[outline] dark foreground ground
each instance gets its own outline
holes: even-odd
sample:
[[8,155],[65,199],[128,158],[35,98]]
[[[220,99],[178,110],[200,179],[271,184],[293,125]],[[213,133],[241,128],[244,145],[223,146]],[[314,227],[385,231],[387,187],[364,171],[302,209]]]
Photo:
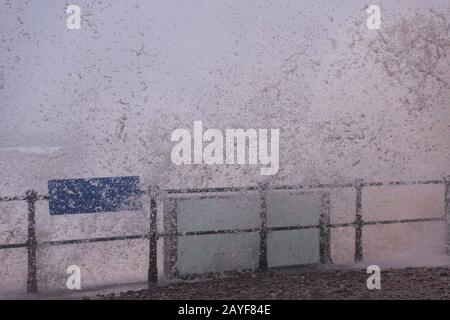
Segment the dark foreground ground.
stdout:
[[420,268],[392,269],[381,272],[381,290],[368,290],[366,284],[368,275],[365,270],[322,270],[302,272],[284,271],[250,274],[244,274],[236,277],[198,282],[180,283],[161,286],[151,290],[131,291],[116,294],[100,295],[96,296],[97,299],[439,299],[450,300],[450,268]]

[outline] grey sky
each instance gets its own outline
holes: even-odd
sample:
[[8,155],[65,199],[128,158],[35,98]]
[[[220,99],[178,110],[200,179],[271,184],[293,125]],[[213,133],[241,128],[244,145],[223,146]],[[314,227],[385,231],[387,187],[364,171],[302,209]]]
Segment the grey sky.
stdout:
[[[448,135],[450,116],[442,104],[449,96],[449,87],[436,89],[436,101],[424,101],[433,112],[409,115],[399,102],[405,93],[402,85],[386,76],[381,64],[367,54],[368,46],[378,35],[365,29],[367,1],[206,1],[74,1],[70,3],[80,5],[83,19],[81,30],[66,30],[66,1],[6,1],[0,4],[1,43],[0,50],[0,137],[0,175],[5,178],[0,191],[22,190],[28,182],[42,188],[48,178],[61,177],[135,174],[143,176],[145,181],[155,180],[170,184],[247,184],[258,179],[257,170],[242,171],[231,168],[200,168],[196,170],[177,168],[170,164],[170,132],[177,127],[192,127],[193,120],[203,120],[207,126],[220,128],[237,127],[276,127],[285,129],[280,153],[282,170],[277,178],[281,181],[317,179],[351,179],[363,175],[374,179],[392,177],[441,176],[449,165]],[[449,1],[374,1],[383,8],[383,26],[390,26],[404,19],[414,22],[415,11],[439,21],[438,12],[449,13]],[[52,148],[48,159],[41,155],[34,156],[13,148]],[[16,181],[30,164],[34,166],[25,181]],[[357,141],[346,140],[345,135],[359,137],[364,130],[372,133]],[[421,166],[426,158],[431,164],[428,169]],[[448,65],[448,55],[440,68]],[[380,53],[381,61],[389,56]],[[441,104],[434,110],[433,103]],[[371,148],[378,141],[380,146]]]

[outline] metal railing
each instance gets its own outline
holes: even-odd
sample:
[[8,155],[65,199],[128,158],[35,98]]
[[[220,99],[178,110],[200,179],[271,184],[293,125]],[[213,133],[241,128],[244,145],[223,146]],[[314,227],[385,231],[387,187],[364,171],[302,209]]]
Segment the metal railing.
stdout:
[[[158,282],[157,253],[157,239],[166,237],[175,242],[177,237],[233,233],[258,232],[260,237],[258,271],[264,271],[268,270],[267,247],[267,235],[270,231],[293,230],[319,228],[319,262],[323,264],[332,263],[330,249],[330,228],[345,227],[355,227],[355,238],[354,261],[359,262],[363,261],[363,227],[367,225],[375,225],[420,222],[446,221],[446,246],[450,255],[450,176],[440,180],[410,181],[366,182],[359,180],[354,183],[340,184],[296,185],[270,186],[266,184],[259,184],[258,186],[242,187],[208,188],[171,189],[161,190],[157,187],[152,186],[141,192],[141,196],[145,195],[149,197],[150,207],[149,218],[149,232],[145,234],[108,237],[101,237],[37,242],[36,234],[35,205],[37,201],[49,201],[48,195],[39,195],[33,190],[27,191],[25,196],[5,197],[0,197],[0,202],[26,201],[28,205],[28,216],[27,241],[22,243],[6,244],[0,244],[0,249],[26,248],[28,256],[27,293],[38,293],[36,253],[38,246],[50,245],[51,246],[137,239],[148,239],[149,243],[148,272],[147,278],[148,286],[152,287]],[[167,196],[181,194],[236,192],[244,192],[246,191],[258,191],[260,196],[260,226],[256,228],[242,229],[208,230],[179,233],[176,227],[176,215],[172,216],[173,222],[170,228],[161,233],[157,231],[157,201]],[[318,225],[300,225],[281,227],[269,227],[267,223],[267,192],[274,190],[330,190],[340,188],[355,188],[355,218],[353,222],[345,223],[330,223],[330,196],[328,192],[323,192],[321,198],[321,211]],[[401,219],[374,221],[364,221],[362,209],[362,196],[364,187],[386,186],[436,185],[444,184],[444,205],[445,211],[442,217],[409,219]],[[175,276],[180,277],[175,267],[176,260],[176,241],[175,243],[175,252],[168,253],[175,256],[172,260],[171,270]]]

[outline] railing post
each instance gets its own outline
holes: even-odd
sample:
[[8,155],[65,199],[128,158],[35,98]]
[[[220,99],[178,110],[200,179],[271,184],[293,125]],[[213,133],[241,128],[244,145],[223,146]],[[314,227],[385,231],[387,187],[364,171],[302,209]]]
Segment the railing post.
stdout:
[[445,188],[445,196],[444,194],[445,202],[445,218],[444,216],[446,234],[445,235],[447,254],[450,255],[450,176],[448,176],[444,178]]
[[362,193],[363,185],[362,180],[358,180],[355,184],[356,194],[356,202],[355,225],[355,250],[354,259],[355,263],[363,261],[363,248],[362,235],[363,229],[362,206]]
[[177,219],[177,207],[178,203],[176,198],[166,198],[164,205],[164,232],[166,236],[164,239],[164,267],[165,271],[164,275],[169,278],[176,278],[180,275],[177,270],[177,261],[178,251],[177,246],[178,242]]
[[260,244],[259,267],[259,271],[263,272],[267,270],[268,266],[267,251],[267,200],[266,196],[267,196],[268,183],[259,183],[258,189],[260,196],[260,217],[261,221],[260,230]]
[[150,186],[148,190],[150,198],[150,213],[149,238],[149,256],[148,279],[148,287],[149,289],[158,282],[157,259],[157,207],[158,187]]
[[321,210],[319,224],[320,232],[319,239],[320,263],[325,264],[332,263],[331,256],[331,245],[330,214],[330,194],[328,192],[321,194]]
[[28,225],[27,240],[28,262],[27,289],[27,293],[37,293],[38,289],[37,282],[37,276],[36,255],[37,245],[35,225],[35,203],[37,199],[37,194],[34,190],[30,190],[26,192],[26,199],[28,206]]

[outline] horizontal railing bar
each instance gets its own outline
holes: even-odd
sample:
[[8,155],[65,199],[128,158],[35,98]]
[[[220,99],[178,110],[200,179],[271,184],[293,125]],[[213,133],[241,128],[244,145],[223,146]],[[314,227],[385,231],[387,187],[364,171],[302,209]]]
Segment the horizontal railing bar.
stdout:
[[[170,194],[195,193],[208,192],[222,192],[229,191],[227,192],[248,191],[257,191],[259,187],[255,186],[250,186],[246,187],[233,187],[211,188],[198,188],[176,189],[161,189],[161,191],[164,191]],[[332,184],[290,185],[268,186],[266,190],[280,190],[303,189],[324,189],[345,188],[354,187],[359,183],[347,183],[345,184]],[[382,186],[405,185],[415,185],[438,184],[444,184],[444,180],[421,180],[417,181],[397,181],[375,182],[361,182],[360,185],[365,186]]]
[[[249,232],[257,232],[261,230],[260,228],[250,228],[246,229],[231,229],[215,230],[197,231],[193,231],[182,233],[158,233],[158,237],[177,236],[209,235],[216,234],[244,233]],[[391,220],[371,221],[363,222],[364,225],[389,224],[403,223],[420,222],[441,221],[445,219],[442,217],[436,217],[434,218],[423,218],[411,219]],[[266,227],[267,231],[284,231],[295,230],[308,229],[319,228],[319,225],[297,225],[295,226],[269,227]],[[353,222],[345,223],[328,224],[327,226],[332,228],[345,227],[350,227],[355,225],[354,221]]]
[[388,224],[407,223],[424,222],[443,221],[445,217],[435,217],[433,218],[423,218],[409,219],[391,220],[371,221],[364,221],[363,224],[366,225],[377,225]]
[[352,227],[356,225],[356,223],[354,222],[351,222],[347,223],[341,223],[329,224],[325,226],[332,228],[347,227]]
[[[362,182],[342,184],[293,185],[268,186],[268,190],[319,189],[342,188],[355,187],[357,184],[364,187],[371,186],[394,186],[440,184],[444,184],[445,180],[422,180],[418,181],[398,181],[376,182]],[[80,239],[48,241],[42,242],[41,245],[55,245],[76,244],[100,242],[111,241],[148,238],[148,234],[144,235],[137,235]],[[233,187],[211,188],[162,189],[161,192],[166,192],[170,194],[197,193],[221,192],[256,191],[260,190],[258,186],[250,186],[246,187]],[[396,220],[364,221],[362,225],[374,225],[404,223],[443,221],[444,217],[437,217],[433,218],[402,219]],[[174,234],[180,236],[239,233],[248,232],[258,232],[261,228],[250,228],[248,229],[233,229],[202,231],[197,231]],[[301,226],[276,227],[268,227],[267,231],[297,230],[301,229],[318,228],[319,226],[313,225]],[[13,196],[11,197],[0,197],[0,201],[28,201],[28,196]],[[28,247],[28,243],[20,243],[18,244],[6,244],[0,245],[0,249]],[[348,223],[329,224],[328,227],[346,227],[355,226],[354,222]],[[38,195],[35,200],[49,200],[49,195]],[[171,234],[157,233],[158,237],[171,236]],[[149,191],[140,191],[141,194],[147,194]]]
[[259,187],[255,186],[251,186],[247,187],[231,187],[209,188],[198,188],[176,189],[162,189],[160,190],[169,194],[173,194],[194,193],[199,193],[220,192],[228,192],[249,191],[257,191]]
[[240,233],[255,232],[260,231],[260,228],[250,228],[246,229],[230,229],[218,230],[198,231],[194,231],[183,233],[179,233],[176,235],[181,236],[187,236],[204,235],[221,234]]
[[317,225],[295,225],[297,226],[292,226],[274,227],[266,227],[267,231],[285,231],[294,230],[309,229],[318,228],[321,226]]
[[60,240],[46,241],[40,242],[40,245],[58,245],[79,244],[101,242],[114,241],[123,240],[144,239],[148,237],[147,233],[146,235],[132,235],[126,236],[106,237],[90,238],[82,239]]
[[[143,239],[148,238],[148,234],[144,235],[134,235],[110,237],[88,238],[81,239],[61,240],[46,241],[40,242],[40,245],[59,245],[78,244],[99,242],[116,241],[124,240]],[[194,231],[183,233],[169,234],[171,233],[157,233],[157,237],[178,236],[212,235],[215,234],[228,234],[239,233],[256,232],[260,231],[260,228],[248,228],[246,229],[230,229],[216,230]],[[407,223],[422,222],[443,221],[445,217],[435,217],[433,218],[421,218],[411,219],[391,220],[369,221],[364,221],[363,225],[377,225],[386,224]],[[267,231],[284,231],[319,228],[319,225],[297,225],[295,226],[271,227],[267,227]],[[27,243],[22,243],[18,244],[6,244],[0,245],[0,249],[27,247]],[[326,226],[333,228],[342,227],[350,227],[355,225],[354,221],[349,223],[330,224]]]
[[438,184],[444,184],[444,180],[423,180],[419,181],[397,181],[377,182],[362,182],[361,185],[364,186],[389,186],[402,185],[406,186],[411,185],[417,185]]
[[267,190],[288,190],[303,189],[307,190],[318,189],[326,189],[343,188],[347,188],[352,187],[355,185],[351,183],[347,183],[349,184],[327,184],[307,185],[286,185],[272,186],[268,185]]
[[[434,217],[432,218],[426,218],[404,219],[391,220],[369,221],[363,221],[363,225],[369,225],[386,224],[407,223],[422,222],[443,221],[445,217]],[[326,226],[334,228],[345,227],[351,227],[355,225],[354,221],[348,223],[344,223],[330,224]]]
[[13,196],[11,197],[0,197],[0,202],[5,201],[3,202],[14,201],[24,201],[26,200],[26,196]]
[[28,245],[28,243],[18,243],[16,244],[2,244],[0,245],[0,249],[4,249],[19,248],[26,248]]
[[[248,228],[246,229],[229,229],[215,230],[197,231],[193,231],[182,233],[179,232],[174,234],[168,233],[159,233],[158,235],[159,237],[174,236],[189,236],[204,235],[223,234],[244,233],[253,232],[257,232],[261,231],[261,228]],[[271,227],[266,228],[267,231],[278,231],[297,230],[302,229],[319,228],[319,225],[297,225],[295,226]]]
[[[258,186],[248,186],[246,187],[223,187],[201,188],[170,189],[161,189],[161,192],[165,192],[169,194],[198,193],[223,192],[253,191],[258,191]],[[311,189],[324,189],[347,188],[356,186],[359,183],[347,183],[345,184],[332,184],[290,185],[268,186],[267,190],[281,190],[304,189],[308,190]],[[444,184],[444,180],[420,180],[418,181],[397,181],[375,182],[360,182],[360,186],[382,186],[405,185],[416,185],[439,184]],[[25,201],[27,196],[16,196],[14,197],[0,197],[0,201]],[[48,200],[50,196],[46,195],[38,195],[36,200]],[[148,190],[140,190],[140,194],[147,194]]]

